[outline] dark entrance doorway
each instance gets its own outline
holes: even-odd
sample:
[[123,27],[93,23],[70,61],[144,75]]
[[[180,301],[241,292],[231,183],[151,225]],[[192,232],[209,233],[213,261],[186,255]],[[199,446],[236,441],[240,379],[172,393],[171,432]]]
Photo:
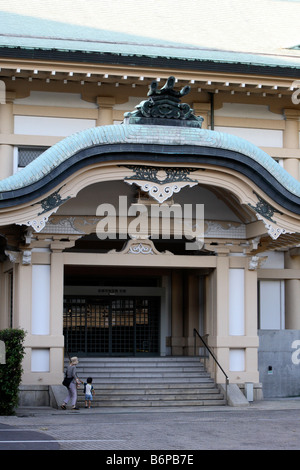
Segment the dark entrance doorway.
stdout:
[[115,297],[103,296],[66,295],[64,299],[64,313],[63,320],[66,352],[71,355],[86,356],[126,356],[149,355],[159,355],[160,334],[159,330],[160,320],[160,297],[122,296]]

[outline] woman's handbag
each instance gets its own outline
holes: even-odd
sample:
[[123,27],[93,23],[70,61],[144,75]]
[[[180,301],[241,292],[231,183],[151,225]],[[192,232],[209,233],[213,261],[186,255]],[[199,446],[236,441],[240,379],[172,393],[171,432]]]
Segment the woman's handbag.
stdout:
[[63,381],[62,384],[63,385],[67,388],[69,388],[71,381],[72,383],[73,377],[69,378],[68,378],[66,373]]

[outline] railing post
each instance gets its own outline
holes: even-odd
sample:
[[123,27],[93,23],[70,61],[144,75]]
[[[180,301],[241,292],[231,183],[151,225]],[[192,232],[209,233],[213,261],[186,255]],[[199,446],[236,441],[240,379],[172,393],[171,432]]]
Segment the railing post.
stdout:
[[214,354],[210,349],[206,343],[200,335],[198,331],[194,328],[193,332],[194,336],[194,356],[196,352],[196,335],[198,335],[203,344],[205,348],[212,357],[214,361],[216,366],[218,366],[222,373],[224,374],[225,378],[225,396],[226,404],[228,404],[227,399],[227,388],[229,381],[229,379],[227,375],[217,360]]
[[228,381],[229,381],[228,377],[226,377],[225,380],[225,400],[227,405],[228,405],[227,392]]

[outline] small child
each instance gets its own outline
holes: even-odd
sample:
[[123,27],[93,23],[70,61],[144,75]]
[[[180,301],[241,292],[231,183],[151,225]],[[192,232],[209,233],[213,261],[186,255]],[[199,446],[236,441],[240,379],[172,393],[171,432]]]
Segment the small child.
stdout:
[[93,399],[93,395],[94,397],[95,393],[92,383],[92,377],[88,377],[87,380],[88,381],[84,384],[85,400],[85,408],[91,408],[91,402]]

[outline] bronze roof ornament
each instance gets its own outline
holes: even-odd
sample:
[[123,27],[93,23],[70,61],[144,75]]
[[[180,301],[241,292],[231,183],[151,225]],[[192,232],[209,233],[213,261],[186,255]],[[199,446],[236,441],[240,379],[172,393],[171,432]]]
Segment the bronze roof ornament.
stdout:
[[127,124],[146,124],[194,127],[202,128],[203,117],[194,115],[193,110],[187,103],[180,103],[180,97],[187,95],[190,91],[190,86],[185,86],[179,91],[174,90],[175,78],[171,76],[162,88],[158,89],[158,85],[157,81],[153,81],[149,88],[148,99],[143,101],[137,106],[135,111],[123,114],[125,118],[124,123]]

